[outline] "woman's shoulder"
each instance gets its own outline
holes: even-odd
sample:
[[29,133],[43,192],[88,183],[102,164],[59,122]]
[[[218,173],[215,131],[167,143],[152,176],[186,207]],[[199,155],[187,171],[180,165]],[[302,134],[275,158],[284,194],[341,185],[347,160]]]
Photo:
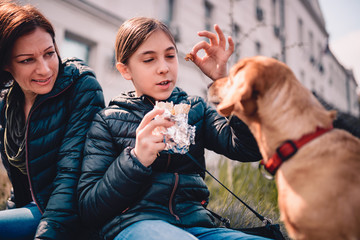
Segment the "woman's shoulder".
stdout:
[[83,89],[89,89],[102,90],[100,85],[96,78],[96,76],[93,70],[83,61],[77,58],[67,58],[62,60],[62,68],[59,75],[59,78],[64,85],[68,82],[74,82],[76,86]]
[[102,88],[100,84],[97,80],[95,74],[92,69],[85,64],[82,60],[74,58],[63,60],[62,65],[62,69],[59,74],[56,84],[51,94],[54,94],[63,92],[72,93],[67,96],[73,96],[73,99],[86,99],[83,101],[89,101],[90,99],[94,99],[90,101],[100,102],[103,109],[104,105],[104,101],[103,92]]

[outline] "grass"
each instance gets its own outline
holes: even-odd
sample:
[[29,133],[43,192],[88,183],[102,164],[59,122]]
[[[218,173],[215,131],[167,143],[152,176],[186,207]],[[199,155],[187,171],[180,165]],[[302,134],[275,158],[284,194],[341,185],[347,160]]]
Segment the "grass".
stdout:
[[[280,228],[285,238],[288,238],[285,227],[280,220],[280,216],[277,201],[277,191],[275,181],[266,179],[254,164],[255,163],[240,163],[229,160],[223,157],[221,157],[215,169],[208,169],[212,175],[215,175],[220,181],[243,201],[253,209],[263,216],[272,220],[272,222],[280,224]],[[219,183],[214,180],[207,173],[205,180],[211,193],[208,208],[221,216],[229,219],[232,228],[244,228],[255,227],[264,225],[257,217],[223,187]]]
[[0,168],[0,210],[4,210],[6,206],[6,201],[9,197],[10,195],[11,184],[5,171]]

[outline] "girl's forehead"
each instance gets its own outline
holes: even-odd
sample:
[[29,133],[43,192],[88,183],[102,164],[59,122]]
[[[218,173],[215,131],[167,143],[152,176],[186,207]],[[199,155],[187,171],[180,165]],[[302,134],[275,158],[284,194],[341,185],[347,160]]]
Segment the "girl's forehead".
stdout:
[[151,51],[159,50],[163,50],[161,51],[172,49],[176,49],[176,48],[170,38],[166,33],[161,30],[154,31],[140,46],[138,50],[139,51],[140,50],[142,52],[148,50],[153,50]]

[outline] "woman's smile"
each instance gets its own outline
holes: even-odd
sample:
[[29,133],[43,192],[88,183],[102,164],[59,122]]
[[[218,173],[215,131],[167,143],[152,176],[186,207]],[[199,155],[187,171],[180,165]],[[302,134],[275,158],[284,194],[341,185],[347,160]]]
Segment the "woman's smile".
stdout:
[[38,84],[43,85],[45,85],[51,82],[52,76],[44,79],[35,79],[31,80]]

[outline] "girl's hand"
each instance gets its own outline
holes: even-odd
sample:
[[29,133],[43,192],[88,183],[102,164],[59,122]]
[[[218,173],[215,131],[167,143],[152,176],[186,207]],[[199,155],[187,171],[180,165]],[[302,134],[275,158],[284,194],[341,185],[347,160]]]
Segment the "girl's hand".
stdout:
[[[210,40],[210,44],[205,41],[200,42],[193,47],[191,54],[193,57],[193,62],[200,68],[203,73],[213,80],[215,80],[227,76],[227,64],[228,60],[234,51],[234,43],[230,35],[228,38],[229,47],[226,50],[226,40],[224,35],[222,31],[218,25],[214,25],[214,28],[218,36],[218,40],[216,34],[208,31],[202,31],[198,33],[199,36],[206,37]],[[204,49],[206,55],[202,58],[198,57],[197,53],[200,49]]]
[[136,141],[135,145],[134,152],[137,158],[143,165],[147,167],[151,165],[155,160],[157,158],[157,154],[161,151],[165,149],[164,136],[161,134],[153,134],[153,130],[158,127],[162,127],[167,128],[173,126],[174,123],[167,119],[161,118],[154,120],[154,116],[161,115],[164,111],[164,109],[155,108],[144,116],[144,117],[136,131]]

